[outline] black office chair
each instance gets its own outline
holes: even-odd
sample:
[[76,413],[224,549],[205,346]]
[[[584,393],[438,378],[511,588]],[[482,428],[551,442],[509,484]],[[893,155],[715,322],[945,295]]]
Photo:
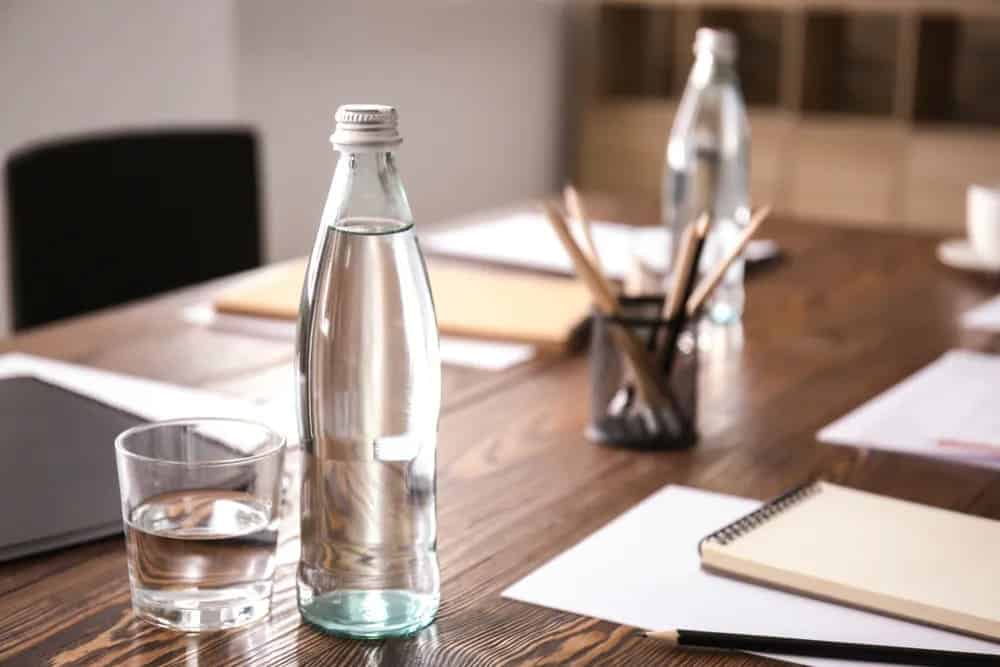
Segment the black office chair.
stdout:
[[244,129],[133,132],[66,140],[29,147],[14,154],[7,162],[8,225],[14,329],[20,329],[110,306],[260,265],[262,238],[259,208],[256,145],[254,134]]

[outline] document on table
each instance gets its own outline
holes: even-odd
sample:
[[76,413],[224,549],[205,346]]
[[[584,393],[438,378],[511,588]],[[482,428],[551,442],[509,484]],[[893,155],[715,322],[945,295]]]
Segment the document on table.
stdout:
[[969,464],[1000,469],[1000,356],[962,350],[953,350],[821,430],[817,436],[821,442],[904,452],[959,461]]
[[[536,347],[530,344],[476,339],[456,336],[443,335],[440,339],[440,355],[443,363],[471,368],[494,371],[503,370],[531,360],[537,353]],[[296,322],[269,318],[216,312],[209,302],[188,307],[182,313],[182,317],[190,323],[228,333],[290,341],[294,341],[296,330]]]
[[990,331],[1000,331],[1000,295],[999,295],[965,312],[961,317],[961,325],[966,328]]
[[[709,631],[740,633],[994,653],[1000,656],[1000,644],[994,643],[708,573],[701,569],[697,547],[700,539],[761,505],[756,501],[679,486],[670,486],[658,491],[575,546],[545,564],[503,592],[503,597],[650,630],[680,628]],[[822,667],[851,664],[840,660],[795,657],[786,658],[795,663]]]
[[[572,275],[574,270],[570,259],[542,214],[533,212],[521,212],[488,221],[462,225],[440,231],[434,231],[421,235],[421,246],[431,253]],[[642,227],[595,220],[592,225],[593,236],[606,272],[612,279],[624,279],[634,258],[639,258],[648,268],[661,273],[665,271],[667,258],[671,256],[670,237],[662,226]],[[762,261],[778,255],[777,245],[768,239],[751,242],[744,254],[749,261]],[[573,224],[573,233],[581,240],[582,232],[578,224]]]
[[294,413],[273,406],[261,405],[203,390],[180,386],[31,355],[11,353],[0,355],[0,377],[31,376],[152,421],[194,417],[223,417],[248,419],[264,423],[285,435],[290,445],[298,442],[297,426],[294,420]]

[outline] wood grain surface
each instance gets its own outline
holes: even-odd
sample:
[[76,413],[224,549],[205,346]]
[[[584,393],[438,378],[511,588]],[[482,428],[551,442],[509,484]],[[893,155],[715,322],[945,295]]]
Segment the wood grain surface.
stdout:
[[[634,636],[633,629],[499,598],[499,591],[669,482],[764,499],[816,474],[863,489],[1000,519],[1000,473],[890,453],[819,445],[813,437],[818,428],[955,346],[1000,352],[1000,337],[960,330],[956,318],[965,309],[1000,291],[1000,282],[973,278],[936,265],[934,238],[773,221],[763,235],[778,238],[787,256],[779,265],[756,273],[749,283],[744,347],[738,352],[706,355],[701,372],[700,446],[683,453],[639,453],[596,446],[582,436],[587,417],[587,366],[585,358],[543,358],[500,374],[447,368],[439,445],[439,527],[444,601],[437,622],[412,639],[357,643],[324,635],[299,621],[294,586],[297,521],[293,504],[282,527],[282,551],[271,618],[245,629],[204,635],[181,635],[149,626],[131,617],[123,540],[118,537],[0,565],[0,663],[7,665],[584,665],[765,665],[778,663],[749,655],[673,650]],[[220,333],[187,324],[179,315],[183,306],[206,301],[235,279],[229,279],[31,331],[0,344],[0,351],[17,350],[252,398],[266,397],[281,385],[281,371],[292,358],[291,344]],[[651,213],[628,209],[634,222]]]

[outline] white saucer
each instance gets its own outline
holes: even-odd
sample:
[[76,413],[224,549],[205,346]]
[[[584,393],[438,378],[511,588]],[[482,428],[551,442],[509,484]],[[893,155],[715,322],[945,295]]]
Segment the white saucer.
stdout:
[[943,263],[953,268],[971,271],[991,273],[1000,273],[1000,263],[992,263],[979,256],[973,249],[967,238],[957,238],[941,242],[937,248],[937,257]]

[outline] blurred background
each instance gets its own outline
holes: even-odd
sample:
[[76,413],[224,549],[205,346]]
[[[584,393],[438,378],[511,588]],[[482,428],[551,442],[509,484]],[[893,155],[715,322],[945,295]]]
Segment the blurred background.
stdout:
[[[965,189],[971,182],[1000,182],[1000,19],[981,1],[832,3],[770,0],[733,2],[520,0],[513,2],[351,0],[278,3],[256,0],[196,2],[104,0],[87,3],[11,0],[0,3],[0,83],[8,93],[0,119],[0,156],[5,160],[43,142],[123,130],[227,126],[247,127],[255,134],[259,174],[261,262],[303,256],[311,246],[336,156],[327,141],[338,104],[379,101],[399,107],[405,141],[400,161],[419,224],[430,224],[553,192],[571,178],[584,190],[656,199],[662,184],[664,143],[691,64],[693,32],[700,24],[729,28],[741,39],[739,70],[752,130],[752,200],[773,202],[779,212],[796,218],[937,232],[956,231],[963,226]],[[0,334],[12,331],[6,195],[0,234]]]
[[[13,0],[0,3],[0,84],[8,91],[0,118],[0,155],[5,163],[11,154],[36,142],[107,130],[239,124],[252,126],[258,136],[265,262],[305,254],[311,248],[336,158],[328,141],[337,105],[358,101],[394,104],[400,109],[405,143],[400,159],[418,222],[437,220],[549,192],[562,182],[566,161],[567,3],[552,0],[503,3],[432,0],[409,2],[390,0],[305,0],[287,4],[255,0],[171,1],[103,0],[91,3]],[[0,272],[0,332],[11,331],[7,263]]]

